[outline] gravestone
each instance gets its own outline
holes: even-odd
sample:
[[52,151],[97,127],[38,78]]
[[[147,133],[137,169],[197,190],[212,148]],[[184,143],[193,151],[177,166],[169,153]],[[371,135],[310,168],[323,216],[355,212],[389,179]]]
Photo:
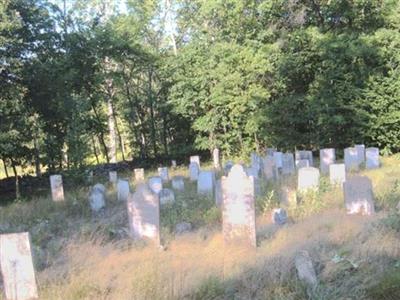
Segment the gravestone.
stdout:
[[189,171],[190,181],[196,181],[198,180],[199,172],[200,171],[199,168],[198,164],[194,162],[191,162],[189,166]]
[[56,202],[63,201],[64,201],[64,192],[63,187],[62,176],[60,175],[51,175],[50,178],[50,184],[51,188],[52,200]]
[[115,171],[109,171],[109,182],[113,184],[116,184],[117,182],[117,172]]
[[273,156],[275,163],[275,165],[277,169],[281,169],[283,166],[283,153],[281,152],[275,152],[274,151]]
[[176,160],[171,160],[171,167],[175,169],[176,167],[177,169],[177,164]]
[[105,194],[106,190],[104,185],[100,184],[95,184],[92,188],[89,195],[89,203],[91,208],[93,212],[98,212],[103,208],[105,207]]
[[319,181],[320,175],[319,169],[312,167],[307,167],[303,168],[300,168],[298,172],[298,190],[302,192],[305,192],[309,190],[314,190],[318,189],[319,185]]
[[374,147],[371,147],[366,149],[366,168],[369,169],[379,168],[380,166],[379,153],[379,149]]
[[184,189],[184,178],[181,176],[174,176],[172,179],[172,188],[176,190],[183,191]]
[[365,162],[365,145],[361,144],[357,145],[355,145],[355,148],[357,152],[358,162],[359,166],[360,165]]
[[306,251],[301,251],[295,255],[295,265],[299,279],[305,283],[306,283],[307,287],[312,290],[315,289],[318,284],[318,281],[316,273],[310,256],[308,252]]
[[222,177],[221,181],[223,200],[223,233],[225,245],[233,244],[236,245],[242,245],[252,247],[256,247],[256,235],[255,216],[254,185],[253,178],[247,176],[242,166],[240,165],[234,165],[227,177]]
[[160,204],[158,195],[152,192],[148,185],[143,183],[139,184],[135,193],[129,195],[127,203],[128,216],[129,220],[130,236],[134,239],[148,239],[152,241],[158,246],[160,243]]
[[33,266],[31,250],[29,234],[27,231],[22,233],[4,234],[0,234],[0,264],[6,300],[25,300],[38,299],[38,293],[36,283],[34,267]]
[[297,205],[297,194],[296,190],[288,186],[282,186],[280,190],[280,201],[281,205],[288,207],[296,207]]
[[290,175],[295,173],[295,170],[294,157],[292,153],[284,153],[282,156],[282,174],[285,175]]
[[356,148],[354,147],[349,147],[344,149],[344,159],[345,167],[347,171],[357,171],[359,168],[359,161],[358,152]]
[[288,218],[286,211],[282,208],[276,208],[278,209],[273,209],[271,217],[271,219],[273,223],[278,225],[282,225],[286,223]]
[[94,175],[92,170],[90,171],[88,171],[87,176],[87,181],[88,183],[92,183],[93,181],[93,177]]
[[119,179],[117,183],[117,200],[120,201],[127,201],[130,191],[130,189],[129,182],[126,180]]
[[214,169],[218,170],[219,168],[220,170],[220,155],[218,147],[217,149],[216,147],[213,151],[213,163]]
[[150,177],[148,180],[148,184],[150,188],[152,191],[153,192],[157,194],[163,189],[163,186],[161,177]]
[[333,148],[328,148],[324,149],[321,149],[320,152],[320,169],[322,174],[328,174],[329,172],[329,167],[330,165],[335,163],[336,156],[335,155],[335,149]]
[[144,168],[143,170],[143,168],[136,168],[138,169],[134,169],[134,174],[135,182],[140,182],[145,180]]
[[[253,152],[251,154],[251,168],[255,170],[257,173],[260,172],[262,164],[262,160],[260,156],[257,153]],[[258,175],[257,176],[258,178]]]
[[224,168],[224,174],[227,175],[228,175],[230,171],[234,164],[232,161],[229,161],[225,163]]
[[330,182],[332,185],[338,185],[342,186],[343,184],[346,180],[346,175],[345,164],[332,164],[329,166],[329,170]]
[[313,156],[312,151],[306,150],[299,150],[295,152],[295,155],[296,165],[299,163],[296,163],[300,160],[308,160],[309,162],[309,166],[312,167],[313,165]]
[[197,156],[190,156],[190,163],[197,163],[197,164],[200,170],[200,156],[196,155]]
[[197,184],[197,190],[198,194],[211,194],[212,196],[214,186],[215,176],[214,172],[210,171],[201,171],[199,174]]
[[274,158],[271,156],[266,156],[263,161],[263,172],[266,180],[269,181],[277,179],[277,172]]
[[160,167],[158,168],[158,172],[159,178],[160,176],[163,182],[167,182],[169,181],[169,177],[168,168],[166,167]]
[[370,215],[374,214],[375,210],[374,205],[374,198],[372,185],[371,181],[368,177],[364,176],[355,176],[350,178],[345,181],[343,186],[344,192],[344,197],[346,209],[348,214],[357,214]]
[[275,148],[267,148],[266,151],[266,156],[268,156],[273,157],[273,153],[277,151],[276,150]]
[[223,201],[222,190],[221,180],[216,180],[215,189],[214,191],[215,201],[216,206],[219,207],[221,206]]
[[246,166],[245,171],[248,177],[249,176],[254,176],[252,177],[257,178],[259,177],[259,173],[257,169],[253,167],[247,167]]
[[164,188],[160,191],[159,196],[159,200],[161,205],[163,205],[175,202],[175,197],[174,192],[170,189]]
[[99,191],[104,194],[106,193],[106,187],[102,184],[98,183],[94,185],[92,189],[93,190]]
[[307,159],[301,159],[303,160],[298,160],[296,161],[296,165],[297,169],[308,167],[310,167],[309,160]]

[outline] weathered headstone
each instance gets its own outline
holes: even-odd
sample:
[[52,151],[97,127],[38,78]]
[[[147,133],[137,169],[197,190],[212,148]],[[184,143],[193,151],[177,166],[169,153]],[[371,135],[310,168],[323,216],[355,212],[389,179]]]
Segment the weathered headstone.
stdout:
[[177,168],[177,164],[176,160],[171,160],[171,167],[173,168]]
[[117,186],[117,197],[118,201],[127,201],[130,192],[130,188],[129,183],[127,180],[118,179]]
[[282,225],[286,223],[288,218],[286,211],[282,208],[276,208],[278,209],[273,209],[271,217],[271,219],[273,223],[278,225]]
[[216,147],[213,151],[213,163],[214,169],[218,170],[219,168],[220,170],[220,155],[218,147],[217,149]]
[[313,156],[312,151],[306,150],[297,150],[295,153],[296,166],[299,160],[307,160],[309,161],[309,165],[310,167],[313,166]]
[[308,252],[306,251],[301,251],[295,255],[295,265],[299,279],[304,282],[305,282],[308,287],[308,288],[313,289],[318,285],[318,281],[316,273],[310,256]]
[[319,185],[319,181],[320,175],[319,169],[312,167],[307,167],[303,168],[300,168],[298,172],[298,190],[302,192],[304,192],[308,190],[314,190],[318,189]]
[[60,201],[64,201],[64,192],[63,187],[62,176],[60,175],[51,175],[50,178],[50,184],[51,188],[52,200],[56,202]]
[[283,166],[283,153],[281,152],[274,152],[273,155],[273,157],[275,161],[275,165],[277,169],[281,169]]
[[105,201],[105,195],[106,189],[104,185],[100,184],[95,184],[91,189],[89,196],[89,203],[92,210],[92,211],[97,212],[104,208],[106,204]]
[[34,269],[32,259],[30,241],[28,232],[23,233],[3,234],[0,235],[0,263],[1,271],[4,287],[5,297],[9,300],[25,300],[38,299],[38,293],[37,289]]
[[285,175],[290,175],[295,173],[295,170],[294,157],[292,153],[284,153],[282,156],[282,174]]
[[193,162],[194,163],[190,163],[189,168],[189,173],[190,181],[196,181],[198,180],[199,172],[199,167],[197,163]]
[[160,191],[159,196],[160,204],[163,205],[175,202],[175,197],[174,192],[170,189],[164,188]]
[[144,169],[142,168],[136,168],[138,169],[134,169],[134,174],[135,182],[140,182],[145,180],[145,176]]
[[345,166],[347,171],[355,171],[359,169],[359,159],[357,149],[354,147],[344,148],[344,160]]
[[379,149],[374,147],[371,147],[366,149],[366,168],[369,169],[379,168],[380,166],[379,153]]
[[168,168],[166,167],[160,167],[158,168],[158,172],[159,178],[160,176],[163,182],[167,182],[169,181],[169,177]]
[[355,176],[346,180],[343,185],[345,205],[348,214],[356,214],[360,213],[364,215],[370,215],[374,214],[375,210],[374,205],[374,200],[373,189],[371,181],[368,177],[364,176]]
[[329,172],[329,167],[330,165],[335,163],[336,156],[335,155],[335,149],[333,148],[328,148],[324,149],[320,149],[320,167],[321,173],[326,174],[330,173]]
[[190,163],[197,163],[197,164],[200,170],[201,165],[200,164],[200,156],[196,155],[197,156],[190,156]]
[[130,232],[131,237],[135,239],[148,239],[154,242],[158,245],[160,244],[160,204],[158,195],[152,192],[151,189],[145,184],[143,183],[138,185],[136,192],[129,195],[127,204]]
[[172,188],[176,190],[183,191],[184,189],[184,178],[181,176],[174,176],[172,179]]
[[109,182],[113,184],[116,184],[117,182],[118,177],[117,176],[117,172],[115,171],[109,171]]
[[98,183],[96,184],[92,187],[92,191],[93,190],[99,191],[104,194],[106,193],[106,187],[102,184]]
[[[260,172],[260,171],[262,167],[262,160],[260,156],[257,153],[253,152],[251,154],[251,168],[255,170],[257,173]],[[258,175],[257,176],[258,178]]]
[[162,180],[161,177],[157,177],[157,176],[155,177],[150,177],[148,180],[148,184],[150,188],[154,193],[158,194],[163,188]]
[[346,180],[346,174],[345,165],[343,164],[332,164],[329,166],[329,170],[330,182],[332,185],[338,185],[342,186],[343,184]]
[[254,194],[254,187],[253,178],[247,176],[242,166],[240,165],[234,165],[227,177],[222,177],[221,181],[223,200],[223,232],[225,245],[232,244],[240,244],[252,247],[256,247],[255,207]]
[[214,172],[210,171],[201,171],[199,174],[197,184],[197,190],[198,194],[210,194],[212,195],[214,187],[215,177],[215,176]]
[[298,160],[296,161],[296,165],[297,169],[308,167],[310,167],[310,164],[308,159],[301,159],[303,160]]
[[277,171],[274,158],[271,156],[266,156],[263,161],[263,172],[266,180],[269,181],[277,179]]
[[361,144],[357,145],[355,145],[355,148],[357,152],[357,156],[359,165],[363,163],[364,163],[365,159],[365,145]]
[[223,201],[222,190],[221,180],[219,179],[220,180],[216,180],[215,188],[214,192],[215,202],[216,206],[220,207],[221,206]]

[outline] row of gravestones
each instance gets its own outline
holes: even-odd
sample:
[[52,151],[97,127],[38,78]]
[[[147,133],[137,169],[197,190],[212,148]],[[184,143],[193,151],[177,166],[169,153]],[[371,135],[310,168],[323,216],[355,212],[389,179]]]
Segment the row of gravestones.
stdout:
[[[255,179],[260,171],[256,169],[256,177],[252,174],[259,161],[256,155],[252,155],[252,166],[246,169],[241,165],[233,165],[229,163],[225,168],[230,170],[227,176],[223,176],[216,186],[216,194],[220,197],[222,206],[223,235],[225,244],[243,245],[256,248],[255,195]],[[8,299],[34,299],[38,297],[29,239],[29,233],[0,234],[0,263],[6,297]],[[110,173],[110,181],[117,182],[118,198],[126,198],[129,221],[130,235],[136,239],[148,239],[160,245],[160,196],[150,179],[148,183],[139,183],[136,190],[132,195],[129,191],[129,184],[117,180],[117,173]],[[368,177],[356,176],[344,181],[344,197],[347,210],[350,214],[359,212],[361,210],[372,213],[374,209],[372,186]],[[281,155],[269,152],[264,160],[264,174],[267,179],[278,175],[276,170],[285,169],[284,157],[290,157],[286,154],[282,154],[282,164],[276,163],[276,158]],[[310,182],[316,183],[319,178],[319,169],[307,167],[299,167],[299,188],[306,188],[315,187],[315,183],[310,186]],[[53,174],[50,178],[53,200],[58,201],[65,199],[62,185],[62,176]],[[95,198],[94,193],[104,201],[105,188],[102,184],[93,186],[90,197]],[[198,158],[192,159],[189,167],[196,165],[198,171],[200,167],[200,162]],[[205,171],[209,182],[213,182],[215,178],[212,171]],[[159,172],[160,178],[166,180],[166,168],[161,168]],[[201,192],[202,173],[198,172],[198,188]],[[304,158],[301,153],[295,155],[298,160],[298,166]],[[312,155],[306,154],[309,164],[312,159]],[[141,178],[144,178],[143,170],[134,173],[142,173]],[[182,184],[183,180],[178,185]]]

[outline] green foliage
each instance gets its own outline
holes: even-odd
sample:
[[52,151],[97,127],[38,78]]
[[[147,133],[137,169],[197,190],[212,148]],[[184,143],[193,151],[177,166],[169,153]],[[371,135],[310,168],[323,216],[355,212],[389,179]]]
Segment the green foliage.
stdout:
[[369,288],[367,292],[369,299],[374,299],[393,300],[397,299],[400,292],[400,269],[398,268],[387,271],[383,277],[379,279],[379,281]]

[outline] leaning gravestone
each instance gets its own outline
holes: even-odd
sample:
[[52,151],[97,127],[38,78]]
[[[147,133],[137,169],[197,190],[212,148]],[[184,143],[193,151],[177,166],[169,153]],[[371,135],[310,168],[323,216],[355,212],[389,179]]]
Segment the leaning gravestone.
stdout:
[[142,168],[136,168],[138,169],[134,169],[134,177],[136,182],[140,182],[145,180],[144,169]]
[[309,190],[314,190],[318,189],[319,185],[319,181],[320,175],[319,169],[312,167],[307,167],[303,168],[300,168],[298,172],[298,190],[302,192],[305,192]]
[[354,148],[355,148],[357,152],[358,163],[359,165],[363,163],[364,163],[365,159],[365,145],[361,144],[357,145],[356,144]]
[[214,186],[215,176],[214,172],[210,171],[201,171],[199,174],[197,182],[197,190],[198,194],[208,194],[212,195]]
[[301,151],[296,151],[295,154],[296,165],[297,165],[299,160],[307,160],[309,161],[309,165],[310,167],[313,166],[313,156],[312,151],[306,150],[299,150]]
[[271,156],[266,156],[263,161],[263,172],[266,180],[269,181],[277,179],[277,171],[274,158]]
[[190,156],[190,163],[197,163],[197,164],[200,170],[200,156],[196,155],[197,156]]
[[345,165],[343,164],[332,164],[329,166],[329,170],[330,182],[332,185],[338,185],[342,186],[343,184],[346,180],[346,174]]
[[275,152],[274,151],[273,156],[275,163],[275,165],[277,169],[281,169],[283,166],[283,153],[281,152]]
[[372,185],[371,181],[368,177],[364,176],[354,176],[344,182],[344,197],[346,209],[348,214],[356,214],[360,213],[364,215],[370,215],[374,214],[375,210],[374,205],[374,198]]
[[218,170],[219,168],[220,170],[220,156],[218,147],[217,149],[216,147],[213,151],[213,163],[214,169]]
[[222,214],[223,218],[223,234],[225,244],[243,245],[252,247],[256,247],[256,235],[255,216],[254,185],[253,178],[247,176],[242,166],[240,165],[234,165],[227,177],[222,177],[221,181],[223,200],[223,210]]
[[51,175],[50,178],[50,184],[51,188],[52,200],[56,202],[63,201],[64,201],[64,192],[63,187],[62,176],[60,175]]
[[150,179],[149,177],[148,184],[149,186],[152,191],[157,194],[162,190],[163,186],[161,177],[151,177]]
[[116,184],[117,182],[117,172],[115,171],[110,171],[109,174],[109,182],[113,183],[111,184]]
[[181,176],[174,176],[172,179],[172,188],[176,190],[183,191],[184,189],[184,178]]
[[166,167],[162,167],[158,168],[158,174],[160,178],[161,176],[161,178],[163,182],[167,182],[169,181],[169,177],[168,168]]
[[329,172],[329,167],[330,165],[335,163],[335,158],[336,160],[335,153],[335,149],[333,148],[327,148],[325,149],[320,149],[320,167],[321,173],[326,174],[330,173]]
[[38,299],[38,293],[36,284],[35,275],[32,259],[29,235],[28,231],[23,233],[5,234],[0,235],[0,264],[4,287],[5,297],[9,300],[25,300]]
[[282,174],[285,175],[290,175],[295,173],[294,157],[292,153],[284,153],[282,156]]
[[128,216],[129,220],[130,234],[133,239],[148,239],[154,242],[158,245],[160,244],[160,204],[158,195],[152,192],[150,188],[142,182],[137,188],[136,193],[130,194],[127,202]]
[[91,208],[93,212],[98,212],[103,208],[105,207],[105,194],[106,190],[103,184],[97,184],[92,187],[92,188],[89,195],[89,203]]
[[160,205],[166,205],[164,204],[174,203],[175,201],[175,197],[174,192],[170,189],[164,188],[160,191],[159,196]]
[[130,189],[129,182],[126,180],[119,179],[117,185],[117,197],[118,201],[127,201],[130,191]]
[[366,149],[366,168],[369,169],[379,168],[380,167],[379,156],[379,149],[374,147],[371,147]]
[[344,158],[345,166],[347,171],[357,171],[359,168],[359,159],[357,149],[354,147],[349,147],[344,149]]
[[199,172],[199,165],[197,163],[193,162],[194,163],[190,163],[189,168],[189,173],[190,181],[196,181],[198,180]]

